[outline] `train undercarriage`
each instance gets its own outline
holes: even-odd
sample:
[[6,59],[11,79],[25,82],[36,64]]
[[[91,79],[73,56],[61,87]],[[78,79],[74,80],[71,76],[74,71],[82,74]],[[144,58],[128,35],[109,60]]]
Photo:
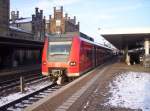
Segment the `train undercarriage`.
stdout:
[[50,79],[51,79],[53,83],[57,83],[59,85],[63,84],[64,82],[68,81],[67,73],[66,69],[62,68],[60,69],[54,68],[50,68],[49,71]]

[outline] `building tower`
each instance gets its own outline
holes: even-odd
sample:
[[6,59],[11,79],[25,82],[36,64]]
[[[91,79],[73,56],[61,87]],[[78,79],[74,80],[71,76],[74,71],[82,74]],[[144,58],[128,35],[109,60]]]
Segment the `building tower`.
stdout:
[[56,9],[56,7],[54,7],[54,13],[53,18],[50,14],[49,19],[49,20],[46,24],[46,29],[47,33],[54,34],[61,34],[69,32],[78,32],[79,30],[79,21],[77,25],[76,23],[76,19],[75,15],[73,19],[72,19],[69,17],[68,16],[67,12],[64,17],[63,14],[63,8],[61,5],[60,9]]
[[32,31],[34,35],[36,38],[36,39],[41,40],[43,40],[45,35],[45,16],[43,19],[43,10],[39,10],[38,8],[35,8],[35,14],[32,15]]
[[10,1],[8,0],[0,0],[0,36],[7,36],[8,35],[9,23],[9,11],[10,7],[9,9],[10,5]]

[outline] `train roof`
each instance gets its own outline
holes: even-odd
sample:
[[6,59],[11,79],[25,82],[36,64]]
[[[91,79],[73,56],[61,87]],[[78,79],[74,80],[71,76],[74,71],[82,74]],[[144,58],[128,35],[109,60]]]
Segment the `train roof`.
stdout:
[[68,41],[73,39],[74,36],[79,36],[81,40],[85,41],[92,44],[103,47],[104,48],[112,50],[111,49],[111,48],[105,46],[99,43],[94,42],[94,39],[91,37],[90,37],[87,35],[81,32],[67,32],[69,33],[61,34],[51,34],[46,36],[52,41],[58,40],[59,39],[61,41],[68,40]]
[[76,35],[81,37],[90,41],[94,41],[95,40],[91,37],[90,37],[87,35],[81,32],[68,32],[64,34],[51,34],[47,36],[51,38],[52,36],[53,38],[56,37],[65,38],[65,37],[69,38],[75,36]]
[[112,50],[112,49],[99,43],[95,43],[97,42],[86,40],[88,39],[81,38],[82,40],[95,45],[98,46],[99,46],[106,49],[111,50]]

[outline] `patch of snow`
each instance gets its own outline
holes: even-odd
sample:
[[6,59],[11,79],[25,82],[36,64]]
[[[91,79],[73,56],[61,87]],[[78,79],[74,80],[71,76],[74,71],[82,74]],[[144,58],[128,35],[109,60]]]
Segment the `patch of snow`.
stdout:
[[27,31],[17,27],[11,26],[9,26],[10,29],[15,30],[21,32],[26,32],[24,33],[33,34],[29,31]]
[[44,81],[46,82],[42,82],[38,84],[32,85],[28,87],[25,88],[25,92],[23,93],[19,92],[17,93],[11,94],[5,97],[1,97],[0,100],[0,107],[10,102],[20,98],[33,92],[43,88],[51,84],[51,82],[49,81]]
[[88,100],[87,102],[84,106],[84,109],[86,109],[89,105],[90,102]]
[[115,78],[115,80],[109,84],[110,89],[109,93],[111,94],[111,97],[109,97],[109,101],[104,105],[110,105],[116,107],[121,107],[133,109],[142,109],[142,111],[150,111],[150,73],[131,72],[126,72],[128,73],[123,73]]
[[[24,18],[16,20],[15,19],[15,23],[28,23],[32,22],[32,17],[26,17],[28,18]],[[13,23],[11,20],[10,23]]]

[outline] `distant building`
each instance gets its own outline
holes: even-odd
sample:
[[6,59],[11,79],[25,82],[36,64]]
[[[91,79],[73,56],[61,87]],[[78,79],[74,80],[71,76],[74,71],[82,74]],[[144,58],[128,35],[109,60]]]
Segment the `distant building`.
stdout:
[[40,37],[39,39],[42,40],[44,40],[45,34],[45,17],[43,17],[43,10],[38,11],[38,8],[35,9],[35,14],[32,15],[32,31],[35,36]]
[[62,8],[56,10],[56,7],[54,7],[54,14],[53,18],[50,14],[49,19],[50,20],[46,21],[46,32],[49,33],[53,34],[55,33],[59,33],[74,32],[78,32],[79,30],[79,21],[76,25],[76,19],[75,15],[73,19],[72,20],[69,16],[68,18],[68,14],[65,14],[65,18],[63,15],[63,7],[60,7]]
[[15,12],[16,11],[11,11],[11,19],[14,24],[16,19],[17,21],[19,18],[19,11]]
[[[31,17],[23,18],[17,18],[20,16],[16,15],[15,11],[12,11],[11,14],[11,18],[10,25],[14,27],[16,27],[20,29],[24,30],[30,33],[32,33],[32,18]],[[17,12],[18,12],[18,11],[17,10]]]
[[7,36],[9,27],[9,11],[10,1],[8,0],[0,0],[0,36]]
[[43,10],[38,11],[40,10],[37,8],[35,8],[35,14],[32,15],[32,17],[22,18],[19,17],[19,11],[16,12],[14,11],[11,12],[11,17],[10,24],[11,26],[19,28],[26,31],[26,32],[33,33],[34,35],[34,39],[39,40],[44,40],[45,30],[45,18],[43,16]]

